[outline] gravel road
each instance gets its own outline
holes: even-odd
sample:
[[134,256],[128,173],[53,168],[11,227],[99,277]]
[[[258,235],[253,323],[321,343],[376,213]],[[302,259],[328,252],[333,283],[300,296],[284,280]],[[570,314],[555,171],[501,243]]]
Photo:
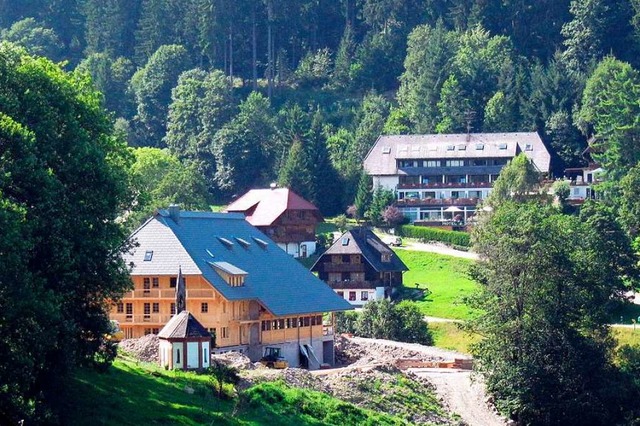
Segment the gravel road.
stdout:
[[486,397],[484,385],[476,379],[472,380],[470,371],[439,369],[419,369],[408,369],[418,376],[427,378],[435,387],[436,392],[446,406],[453,412],[459,415],[461,419],[470,426],[503,426],[507,424],[506,420],[497,414],[493,408],[486,403]]

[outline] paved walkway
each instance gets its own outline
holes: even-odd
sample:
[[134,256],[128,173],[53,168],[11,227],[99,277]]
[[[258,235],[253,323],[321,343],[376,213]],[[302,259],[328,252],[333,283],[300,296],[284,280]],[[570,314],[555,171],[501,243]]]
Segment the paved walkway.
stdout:
[[475,260],[479,259],[477,253],[458,250],[451,248],[441,244],[417,242],[403,239],[403,245],[396,248],[401,249],[417,251],[430,252],[450,256]]

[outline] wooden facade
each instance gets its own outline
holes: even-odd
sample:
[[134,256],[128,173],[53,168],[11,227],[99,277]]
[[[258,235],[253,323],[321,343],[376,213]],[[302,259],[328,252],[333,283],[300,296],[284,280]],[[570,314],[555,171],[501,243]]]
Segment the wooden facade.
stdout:
[[[322,314],[318,313],[295,316],[278,317],[271,314],[254,300],[228,301],[199,275],[185,275],[186,293],[186,308],[215,338],[215,346],[212,351],[228,348],[248,347],[253,345],[274,344],[295,341],[301,339],[325,339],[333,334],[332,327],[323,325]],[[126,338],[137,338],[149,334],[157,334],[175,313],[175,288],[176,276],[131,276],[135,289],[126,293],[120,302],[114,305],[111,311],[110,318],[117,321]]]
[[315,241],[315,229],[319,221],[318,214],[313,211],[307,210],[287,210],[271,224],[267,226],[256,226],[276,243],[301,243],[307,241]]

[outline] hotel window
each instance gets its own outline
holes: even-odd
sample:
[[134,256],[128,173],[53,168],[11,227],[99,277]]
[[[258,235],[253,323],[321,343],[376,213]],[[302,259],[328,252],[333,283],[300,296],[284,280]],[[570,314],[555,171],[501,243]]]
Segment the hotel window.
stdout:
[[172,315],[175,315],[176,313],[176,305],[175,303],[171,303],[170,310]]
[[270,331],[271,329],[271,321],[262,321],[262,331]]
[[181,363],[180,354],[180,349],[176,349],[176,364],[180,364]]
[[344,298],[344,291],[337,291],[337,295],[343,298]]
[[152,334],[157,335],[159,332],[159,328],[153,328],[152,330]]
[[124,311],[124,304],[121,302],[120,302],[116,304],[117,313],[123,313]]
[[355,301],[356,299],[356,292],[354,291],[350,291],[349,294],[349,301]]
[[152,287],[154,288],[158,288],[159,286],[159,278],[157,277],[153,277],[152,280]]
[[318,325],[322,325],[323,320],[322,315],[318,315],[316,318],[316,322]]
[[313,316],[311,318],[311,326],[313,326],[317,325],[316,318],[317,317]]
[[208,303],[206,302],[202,302],[201,305],[201,313],[208,313]]
[[229,338],[229,332],[228,327],[222,327],[221,330],[222,338],[225,339]]
[[144,293],[147,294],[150,292],[150,278],[146,277],[144,278],[143,279],[143,285]]
[[472,162],[472,166],[486,166],[487,164],[487,160],[485,159],[473,159]]
[[291,326],[292,328],[296,328],[298,325],[298,318],[291,318]]
[[127,319],[131,319],[133,316],[133,304],[131,303],[126,303],[126,315]]
[[310,317],[306,316],[308,317],[303,317],[303,325],[306,326],[310,326]]
[[440,161],[438,160],[426,160],[423,162],[424,166],[425,167],[440,167]]
[[151,334],[151,328],[144,328],[144,335],[148,335]]
[[159,303],[153,303],[152,306],[152,312],[155,313],[159,313]]
[[446,164],[445,162],[446,167],[461,167],[465,165],[464,162],[464,160],[446,160]]
[[279,319],[278,322],[278,329],[284,329],[285,327],[285,323],[284,319]]
[[367,301],[368,299],[368,291],[362,291],[361,294],[361,300],[363,301]]

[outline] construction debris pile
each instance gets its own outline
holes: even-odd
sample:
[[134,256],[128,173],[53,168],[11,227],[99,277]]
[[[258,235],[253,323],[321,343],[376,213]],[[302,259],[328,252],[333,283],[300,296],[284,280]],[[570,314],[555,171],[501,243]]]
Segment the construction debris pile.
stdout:
[[150,334],[136,339],[126,339],[119,342],[119,349],[132,355],[141,361],[148,362],[159,362],[159,339],[157,335]]
[[[246,355],[238,352],[228,352],[221,354],[211,354],[211,362],[219,362],[233,368],[240,370],[251,370],[257,368]],[[258,365],[262,366],[261,364],[257,363]]]

